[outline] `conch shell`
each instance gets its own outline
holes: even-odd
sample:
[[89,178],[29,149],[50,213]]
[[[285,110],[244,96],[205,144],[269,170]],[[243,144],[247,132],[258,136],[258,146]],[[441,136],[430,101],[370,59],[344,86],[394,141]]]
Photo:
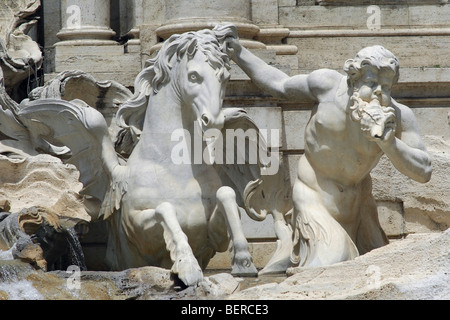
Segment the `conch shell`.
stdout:
[[381,105],[378,99],[373,99],[368,103],[359,98],[358,94],[356,92],[351,98],[354,104],[350,107],[351,113],[351,117],[353,121],[360,122],[363,117],[368,116],[372,120],[372,124],[370,128],[370,135],[372,138],[379,139],[383,136],[387,123],[395,123],[395,110],[391,107],[385,107]]

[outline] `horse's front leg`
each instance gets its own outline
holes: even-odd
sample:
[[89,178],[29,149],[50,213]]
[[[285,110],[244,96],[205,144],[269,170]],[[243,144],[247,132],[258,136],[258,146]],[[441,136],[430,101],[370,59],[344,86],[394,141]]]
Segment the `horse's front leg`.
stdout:
[[224,216],[227,223],[228,231],[231,238],[233,248],[232,261],[232,275],[241,276],[257,276],[257,270],[254,265],[248,249],[248,243],[243,231],[242,224],[240,219],[239,208],[236,201],[236,195],[233,189],[229,187],[223,186],[218,190],[216,195],[217,201],[217,208]]
[[178,277],[185,285],[190,286],[196,285],[201,282],[203,278],[203,274],[190,246],[186,235],[183,231],[176,216],[176,209],[171,203],[165,202],[157,206],[156,210],[145,210],[140,213],[140,224],[145,230],[147,226],[154,225],[155,222],[162,225],[164,232],[164,238],[167,249],[170,253],[171,260],[173,261],[172,272],[178,275]]

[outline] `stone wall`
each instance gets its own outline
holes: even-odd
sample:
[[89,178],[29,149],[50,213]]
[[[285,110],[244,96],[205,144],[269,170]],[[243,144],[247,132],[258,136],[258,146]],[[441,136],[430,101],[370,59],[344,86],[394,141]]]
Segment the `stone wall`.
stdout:
[[[372,1],[256,0],[194,0],[144,0],[124,1],[46,0],[43,4],[44,61],[45,79],[49,81],[62,71],[77,69],[90,73],[98,80],[114,80],[129,88],[133,87],[134,79],[145,61],[158,49],[161,42],[173,33],[209,27],[217,23],[231,22],[237,25],[243,44],[266,61],[290,75],[309,72],[319,68],[330,68],[342,72],[343,62],[365,46],[380,44],[392,51],[400,60],[400,80],[393,91],[394,98],[412,108],[418,120],[421,133],[432,157],[434,170],[432,181],[424,185],[416,183],[398,173],[384,157],[373,173],[375,194],[383,227],[391,238],[399,238],[408,233],[445,230],[450,224],[450,128],[449,124],[450,104],[450,61],[448,52],[450,47],[450,6],[447,1],[431,0],[378,1],[376,6],[371,5]],[[293,183],[297,162],[304,149],[303,131],[310,115],[311,105],[277,100],[260,91],[235,64],[232,69],[232,78],[225,101],[225,107],[244,107],[262,128],[282,130],[278,142],[288,183]],[[262,266],[270,256],[266,250],[273,251],[275,236],[271,220],[258,224],[245,218],[245,228],[257,261],[257,266]],[[211,263],[216,267],[223,266],[220,256]]]

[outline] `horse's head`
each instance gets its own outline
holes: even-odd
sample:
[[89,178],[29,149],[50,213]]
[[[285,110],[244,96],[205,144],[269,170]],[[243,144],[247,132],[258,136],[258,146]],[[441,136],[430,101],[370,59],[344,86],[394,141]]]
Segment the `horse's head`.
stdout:
[[181,111],[186,121],[197,120],[203,131],[209,128],[222,129],[224,121],[224,115],[222,111],[222,105],[228,80],[230,76],[229,71],[230,67],[229,58],[226,53],[225,40],[229,36],[237,38],[237,29],[234,25],[216,26],[213,30],[206,29],[199,31],[173,35],[164,42],[156,57],[147,61],[146,66],[137,77],[135,83],[135,95],[132,100],[122,106],[116,114],[120,125],[125,128],[130,128],[138,134],[142,128],[142,114],[145,110],[150,94],[156,94],[164,88],[170,87],[179,100],[182,107]]
[[194,39],[190,42],[185,56],[184,63],[180,63],[178,76],[176,84],[182,104],[186,108],[190,108],[194,114],[194,118],[199,121],[202,129],[215,128],[221,129],[224,122],[224,115],[222,111],[222,105],[225,94],[226,87],[230,74],[225,66],[227,61],[220,56],[206,50],[198,40]]
[[230,27],[217,27],[212,30],[203,30],[196,32],[190,32],[179,35],[172,36],[168,41],[168,46],[176,46],[176,53],[172,59],[171,64],[175,58],[178,61],[176,69],[177,78],[173,80],[173,85],[186,112],[192,111],[194,119],[198,121],[201,126],[202,130],[213,128],[222,129],[224,121],[224,115],[222,111],[222,104],[225,96],[226,86],[230,76],[229,70],[230,66],[228,57],[222,48],[224,37],[228,34],[236,31]]

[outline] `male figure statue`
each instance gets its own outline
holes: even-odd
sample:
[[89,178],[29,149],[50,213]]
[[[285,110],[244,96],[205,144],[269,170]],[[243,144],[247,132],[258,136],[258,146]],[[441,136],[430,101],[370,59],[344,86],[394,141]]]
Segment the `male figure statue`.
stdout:
[[372,192],[371,171],[384,153],[399,171],[414,180],[424,183],[430,180],[432,171],[430,158],[419,135],[418,128],[413,111],[391,98],[391,88],[399,80],[399,61],[392,53],[381,46],[368,47],[361,50],[354,59],[347,60],[344,66],[345,76],[333,70],[320,69],[305,75],[289,76],[264,62],[239,44],[238,39],[228,39],[229,55],[260,88],[276,97],[293,100],[307,100],[315,102],[305,133],[305,153],[299,160],[297,176],[293,188],[294,213],[292,219],[294,248],[290,260],[296,266],[313,266],[328,265],[353,258],[389,242],[379,223],[376,204]]

